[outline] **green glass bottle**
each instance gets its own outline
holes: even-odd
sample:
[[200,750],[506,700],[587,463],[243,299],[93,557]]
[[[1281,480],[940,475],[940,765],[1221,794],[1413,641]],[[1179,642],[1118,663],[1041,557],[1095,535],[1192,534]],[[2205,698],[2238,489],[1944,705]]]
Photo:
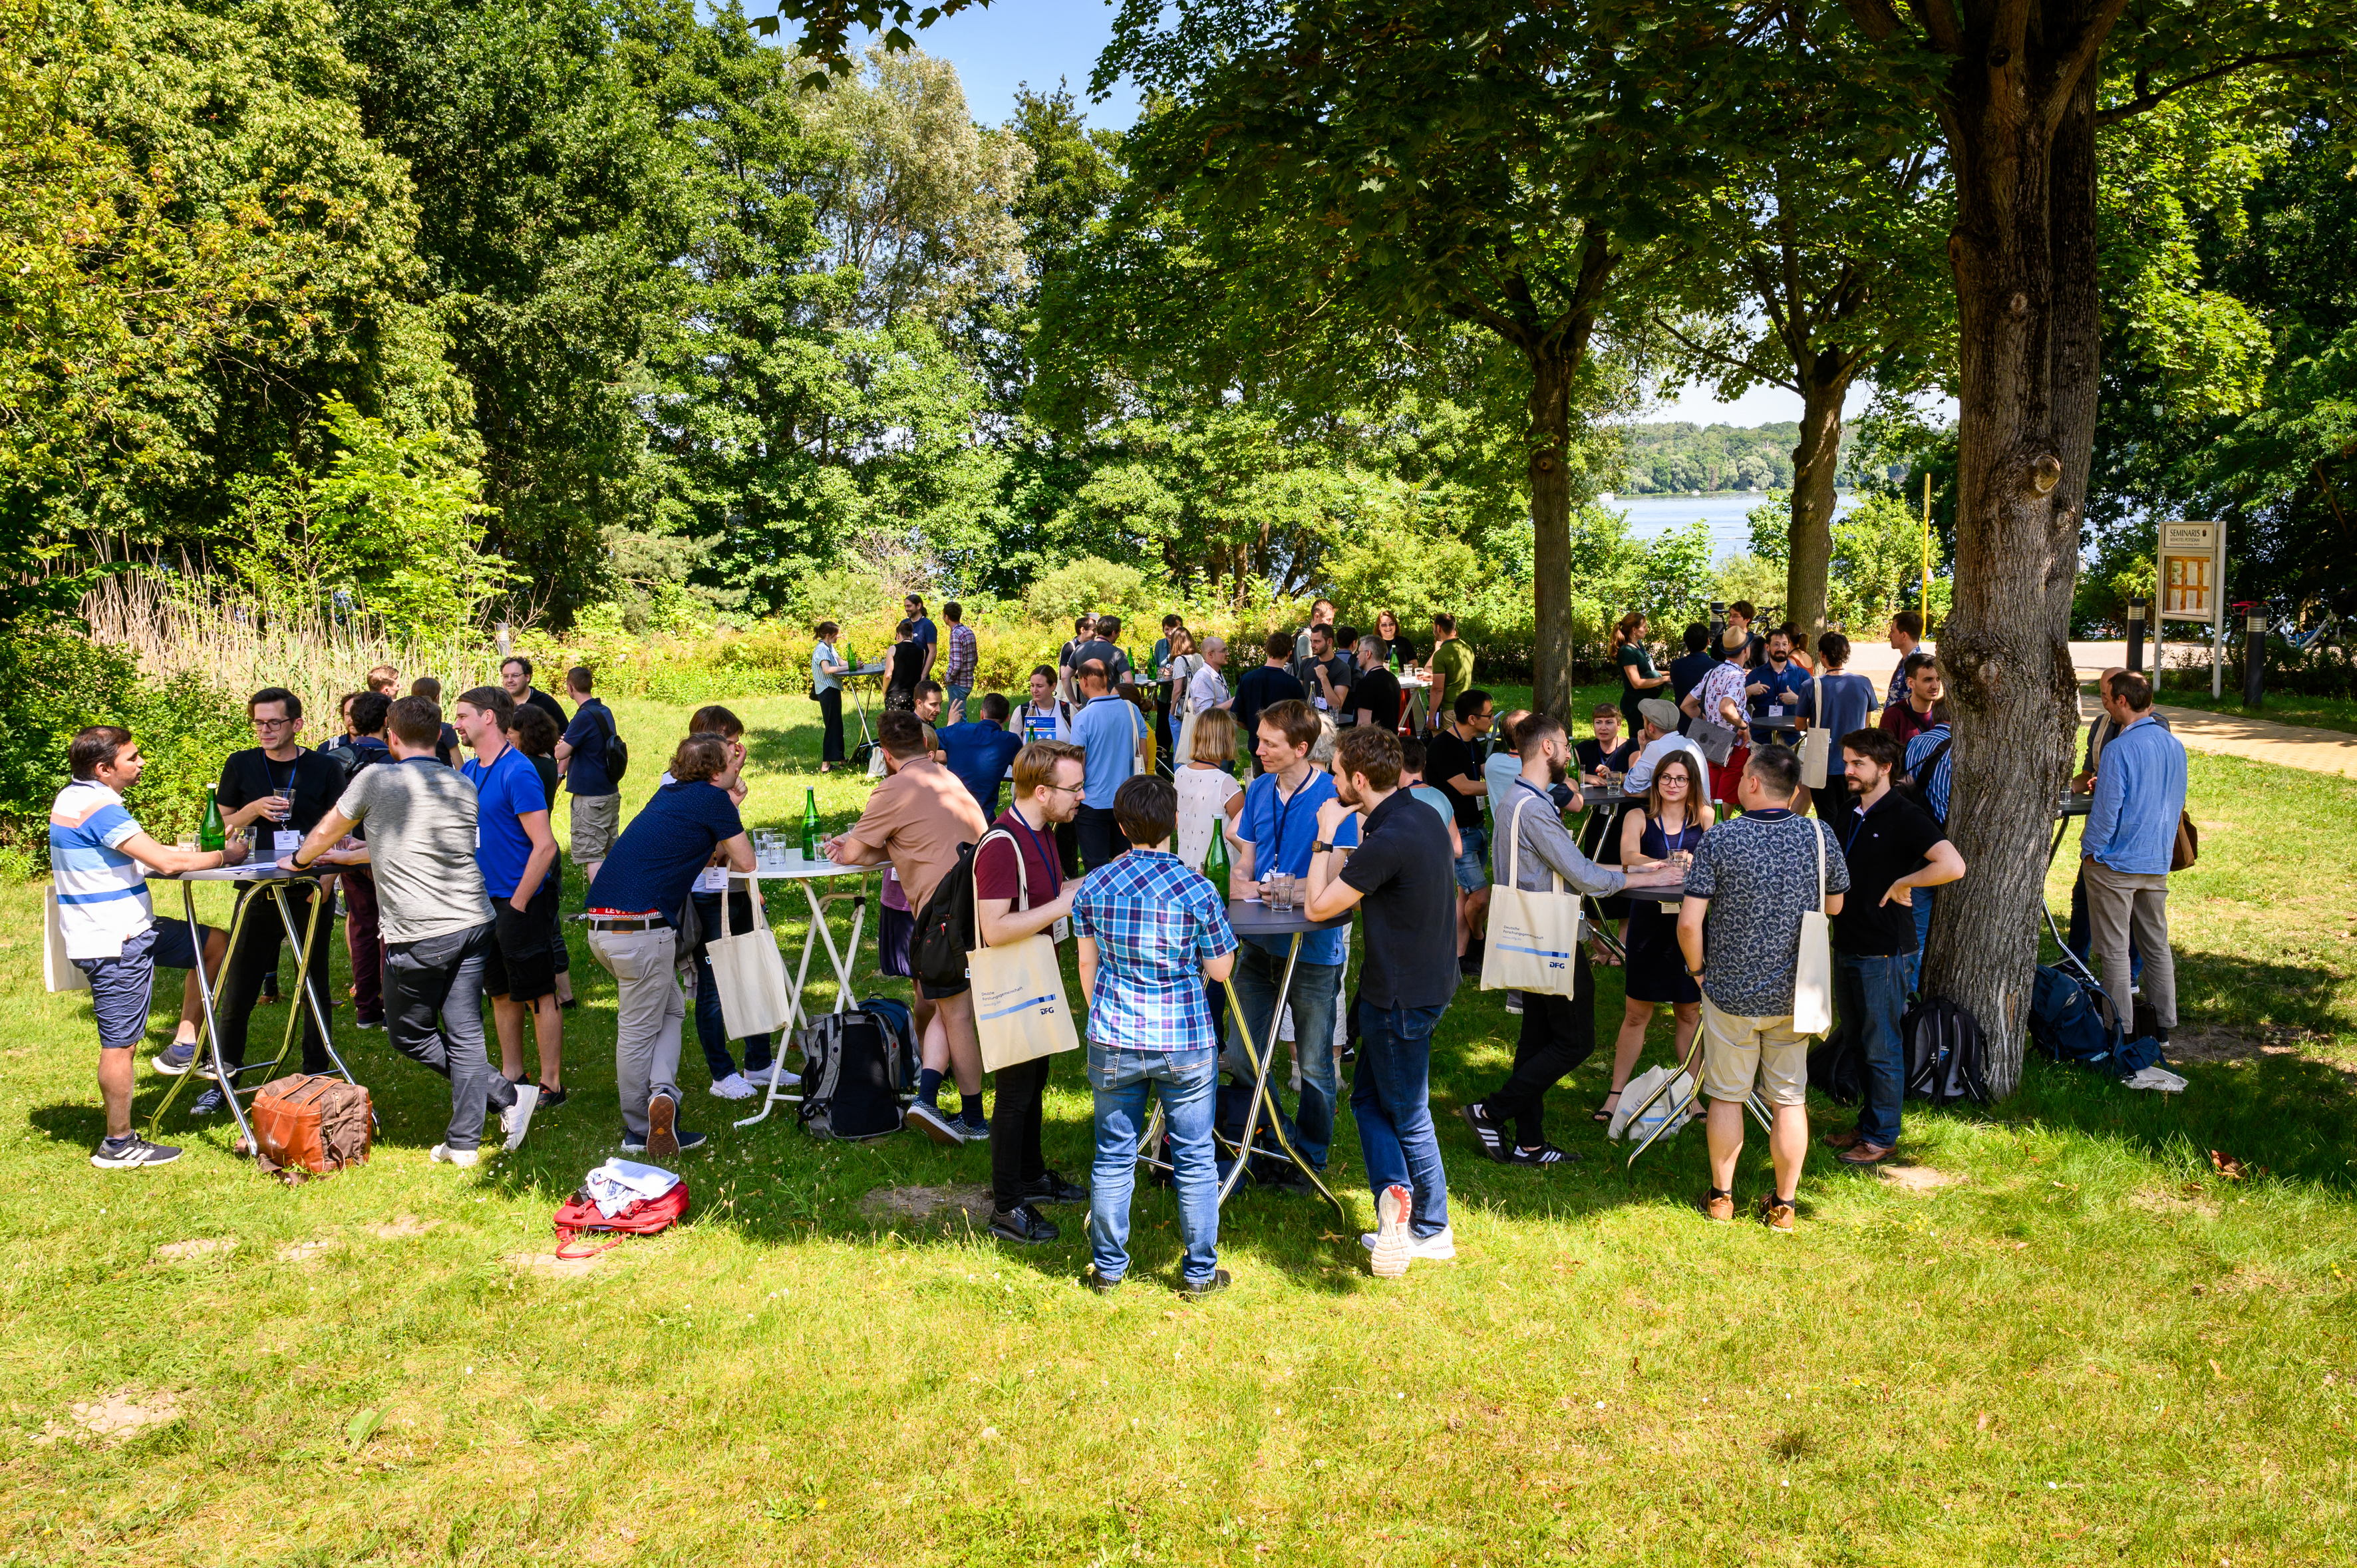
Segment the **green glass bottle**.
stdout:
[[1216,893],[1223,899],[1230,897],[1231,863],[1225,845],[1225,834],[1222,827],[1215,822],[1211,841],[1203,861],[1202,873],[1211,884]]
[[802,832],[802,850],[806,859],[815,861],[820,858],[819,845],[822,836],[819,811],[815,802],[814,789],[807,789]]
[[199,832],[198,840],[199,848],[210,853],[225,849],[226,833],[224,822],[217,801],[215,786],[207,785],[207,803]]

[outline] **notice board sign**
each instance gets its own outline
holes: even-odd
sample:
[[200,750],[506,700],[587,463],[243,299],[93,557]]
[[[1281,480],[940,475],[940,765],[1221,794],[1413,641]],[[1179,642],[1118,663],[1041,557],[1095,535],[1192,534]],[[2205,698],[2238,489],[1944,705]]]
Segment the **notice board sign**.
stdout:
[[2158,612],[2161,620],[2222,624],[2225,567],[2223,524],[2216,521],[2166,521],[2161,524],[2158,563]]

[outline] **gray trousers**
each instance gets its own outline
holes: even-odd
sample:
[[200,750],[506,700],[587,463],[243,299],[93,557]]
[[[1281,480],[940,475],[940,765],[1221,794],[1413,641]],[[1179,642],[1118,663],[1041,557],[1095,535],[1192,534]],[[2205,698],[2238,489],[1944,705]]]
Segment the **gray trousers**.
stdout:
[[515,1089],[488,1059],[480,1004],[484,968],[494,943],[493,924],[488,921],[467,930],[388,946],[384,979],[386,1021],[391,1040],[402,1053],[447,1078],[451,1085],[452,1109],[444,1143],[455,1152],[478,1149],[488,1110],[501,1110],[515,1103]]
[[676,975],[676,931],[667,928],[638,931],[609,931],[592,927],[587,940],[594,957],[615,979],[618,986],[616,1061],[617,1081],[624,1125],[633,1139],[643,1140],[649,1131],[648,1104],[652,1092],[659,1088],[677,1098],[676,1081],[686,1003]]
[[2132,1027],[2132,1012],[2130,940],[2145,962],[2141,983],[2144,998],[2152,1004],[2159,1028],[2173,1029],[2178,1022],[2173,955],[2169,947],[2166,902],[2169,884],[2166,874],[2133,875],[2117,872],[2092,858],[2083,859],[2093,955],[2100,961],[2101,978],[2125,1027]]

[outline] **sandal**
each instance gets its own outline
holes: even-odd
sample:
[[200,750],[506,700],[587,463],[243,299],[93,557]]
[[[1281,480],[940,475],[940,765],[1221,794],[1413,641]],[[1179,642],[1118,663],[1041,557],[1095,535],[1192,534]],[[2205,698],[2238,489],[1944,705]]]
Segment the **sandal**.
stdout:
[[1599,1107],[1592,1112],[1591,1119],[1595,1123],[1609,1125],[1616,1112],[1618,1101],[1622,1091],[1618,1090],[1608,1092],[1608,1104]]

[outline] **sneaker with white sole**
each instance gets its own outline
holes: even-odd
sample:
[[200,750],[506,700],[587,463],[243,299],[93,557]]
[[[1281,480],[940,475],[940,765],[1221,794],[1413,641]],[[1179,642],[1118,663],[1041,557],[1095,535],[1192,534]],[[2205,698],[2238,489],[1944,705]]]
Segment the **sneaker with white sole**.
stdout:
[[758,1069],[747,1069],[742,1075],[757,1092],[765,1092],[771,1088],[773,1079],[777,1088],[781,1090],[798,1087],[802,1081],[800,1074],[784,1068],[781,1062],[774,1061],[770,1065]]
[[[1453,1239],[1453,1227],[1445,1227],[1442,1230],[1429,1237],[1417,1238],[1411,1231],[1408,1236],[1408,1251],[1412,1261],[1437,1262],[1451,1262],[1457,1255]],[[1376,1233],[1361,1233],[1361,1245],[1372,1251],[1380,1239]]]
[[182,1151],[179,1147],[156,1144],[135,1133],[119,1138],[106,1138],[90,1158],[93,1166],[103,1169],[131,1169],[153,1167],[169,1164],[180,1157]]
[[658,1090],[651,1097],[648,1109],[649,1131],[647,1135],[645,1152],[651,1159],[663,1159],[677,1155],[680,1145],[676,1132],[676,1100],[669,1090]]
[[540,1096],[540,1090],[535,1083],[520,1083],[515,1086],[515,1100],[512,1105],[500,1110],[500,1122],[506,1135],[505,1147],[511,1151],[522,1146]]
[[473,1168],[480,1162],[480,1150],[453,1150],[446,1144],[436,1144],[430,1152],[430,1159],[433,1163],[451,1165],[459,1168]]
[[961,1121],[943,1112],[932,1102],[920,1099],[911,1102],[907,1111],[907,1120],[936,1143],[952,1147],[963,1145],[967,1139]]
[[195,1041],[177,1042],[151,1058],[151,1065],[159,1075],[178,1077],[187,1073],[194,1064],[196,1050]]
[[1378,1278],[1396,1278],[1405,1274],[1413,1253],[1408,1224],[1413,1200],[1409,1187],[1393,1183],[1377,1198],[1379,1231],[1361,1238],[1371,1251],[1371,1273]]
[[711,1083],[709,1092],[715,1097],[728,1101],[741,1101],[754,1097],[759,1091],[740,1073],[733,1072],[726,1077]]

